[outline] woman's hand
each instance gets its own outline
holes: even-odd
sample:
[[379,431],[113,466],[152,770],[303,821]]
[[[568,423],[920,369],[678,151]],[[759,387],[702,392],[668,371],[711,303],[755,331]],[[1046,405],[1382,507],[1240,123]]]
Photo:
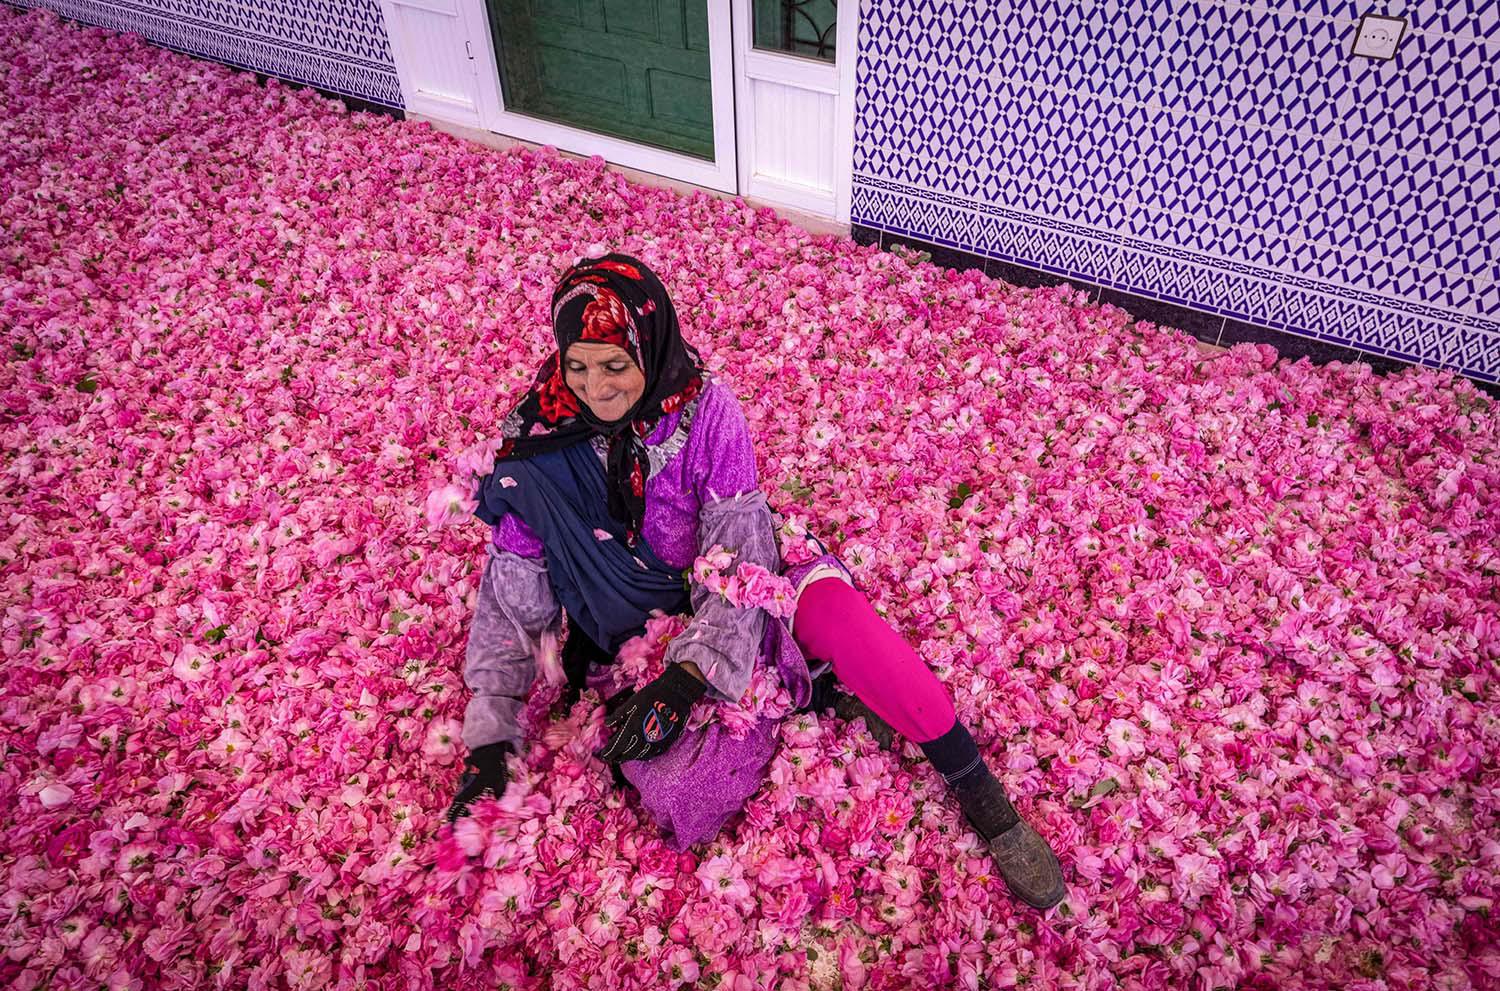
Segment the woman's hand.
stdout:
[[508,781],[507,756],[513,749],[510,743],[502,742],[477,747],[466,760],[467,769],[460,781],[460,789],[449,807],[447,818],[450,823],[470,814],[470,804],[486,795],[497,799],[503,797]]
[[609,762],[650,759],[665,753],[681,734],[692,705],[707,692],[707,685],[682,665],[673,664],[659,677],[636,691],[605,723],[613,732],[611,738],[595,755]]

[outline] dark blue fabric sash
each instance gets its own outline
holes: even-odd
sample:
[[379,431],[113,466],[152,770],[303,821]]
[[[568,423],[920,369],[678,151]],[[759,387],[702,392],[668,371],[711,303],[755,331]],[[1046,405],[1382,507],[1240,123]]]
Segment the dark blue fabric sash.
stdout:
[[[613,652],[625,641],[641,632],[653,609],[669,614],[690,612],[690,598],[682,572],[659,560],[642,535],[634,548],[626,547],[624,526],[608,515],[605,471],[599,457],[588,442],[524,459],[506,460],[480,482],[478,518],[494,526],[507,511],[517,514],[542,541],[553,587],[568,617],[598,644]],[[598,539],[596,531],[608,532],[610,539]]]

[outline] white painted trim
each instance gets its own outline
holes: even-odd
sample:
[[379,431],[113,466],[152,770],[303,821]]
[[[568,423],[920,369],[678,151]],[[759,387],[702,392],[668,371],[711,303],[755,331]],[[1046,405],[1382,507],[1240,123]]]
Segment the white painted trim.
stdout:
[[744,75],[753,79],[765,79],[802,89],[837,95],[839,91],[839,71],[838,66],[796,55],[759,50],[747,45],[744,64]]
[[851,215],[853,139],[855,118],[858,22],[860,13],[860,0],[839,0],[836,51],[839,97],[836,104],[835,115],[836,128],[834,150],[834,207],[832,215],[837,222],[848,223]]
[[503,105],[497,57],[489,26],[489,22],[484,0],[459,0],[460,9],[464,12],[466,27],[469,33],[471,52],[475,60],[476,77],[478,82],[480,126],[487,130],[495,130],[487,125]]
[[836,207],[835,194],[822,188],[784,181],[757,174],[751,177],[745,189],[746,196],[814,214],[825,218],[833,215]]
[[609,162],[729,193],[737,192],[734,89],[730,0],[708,0],[709,50],[715,158],[713,162],[505,110],[498,68],[498,61],[483,0],[456,0],[465,13],[479,84],[479,123],[487,130],[586,156],[600,155]]
[[753,33],[753,24],[749,11],[749,0],[731,0],[731,16],[732,28],[731,49],[735,96],[734,118],[739,154],[737,158],[737,188],[748,193],[750,160],[753,155],[754,135],[747,107],[751,99],[749,84],[744,75],[745,51],[748,45],[747,38]]

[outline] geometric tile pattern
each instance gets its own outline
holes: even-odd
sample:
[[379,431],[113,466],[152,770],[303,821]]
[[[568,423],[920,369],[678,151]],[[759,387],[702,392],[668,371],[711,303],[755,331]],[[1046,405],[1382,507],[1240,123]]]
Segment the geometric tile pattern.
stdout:
[[404,106],[379,0],[8,0],[20,6],[42,7],[87,24],[139,34],[155,44],[299,83],[393,107]]
[[1360,349],[1500,381],[1500,1],[1393,0],[1380,10],[1411,22],[1393,63],[1348,56],[1362,6],[1341,0],[1241,4],[1198,0],[1109,0],[1008,4],[937,0],[871,0],[862,9],[857,66],[852,222]]

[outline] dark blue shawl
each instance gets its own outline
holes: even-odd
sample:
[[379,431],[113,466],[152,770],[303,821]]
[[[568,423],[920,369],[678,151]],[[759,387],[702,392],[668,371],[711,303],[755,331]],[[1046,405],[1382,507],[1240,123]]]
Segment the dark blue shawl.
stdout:
[[[529,458],[504,460],[480,484],[477,517],[493,526],[508,512],[517,514],[542,541],[553,587],[569,618],[601,646],[612,652],[641,631],[654,609],[669,614],[690,612],[690,599],[683,572],[658,559],[642,535],[633,548],[625,544],[625,527],[609,515],[606,473],[599,456],[587,441]],[[610,539],[599,539],[596,532],[608,533]]]

